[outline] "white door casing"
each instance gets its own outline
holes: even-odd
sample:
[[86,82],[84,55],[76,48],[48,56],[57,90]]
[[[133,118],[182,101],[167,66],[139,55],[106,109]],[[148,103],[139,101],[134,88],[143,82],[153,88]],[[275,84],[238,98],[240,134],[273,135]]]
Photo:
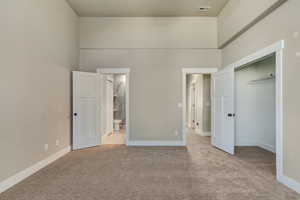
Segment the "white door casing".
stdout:
[[100,140],[101,140],[99,127],[100,123],[99,89],[99,75],[96,73],[81,72],[75,71],[73,73],[73,150],[86,148],[95,146],[100,145]]
[[113,81],[112,83],[113,77],[110,75],[108,75],[106,81],[106,116],[106,133],[104,134],[108,134],[113,132],[113,117],[114,111],[113,103],[114,99],[113,95]]
[[235,129],[234,98],[234,66],[230,66],[212,75],[212,81],[214,93],[212,93],[213,109],[213,119],[214,129],[212,132],[212,145],[222,150],[231,154],[234,154],[235,136]]

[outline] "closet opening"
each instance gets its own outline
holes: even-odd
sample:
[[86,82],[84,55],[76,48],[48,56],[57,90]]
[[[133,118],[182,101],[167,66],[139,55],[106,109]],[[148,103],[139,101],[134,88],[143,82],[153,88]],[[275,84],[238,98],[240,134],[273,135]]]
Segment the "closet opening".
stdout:
[[261,169],[266,173],[271,173],[276,176],[276,54],[272,54],[259,60],[235,69],[235,152],[236,156],[243,160],[243,159],[252,165],[248,167],[257,167]]

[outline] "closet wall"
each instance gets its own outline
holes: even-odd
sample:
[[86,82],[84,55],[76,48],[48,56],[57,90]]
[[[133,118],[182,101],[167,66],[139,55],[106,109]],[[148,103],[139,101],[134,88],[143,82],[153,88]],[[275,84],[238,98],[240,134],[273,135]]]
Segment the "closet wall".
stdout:
[[268,79],[270,80],[251,82],[251,81],[270,76],[270,74],[275,74],[275,56],[274,56],[249,66],[236,72],[236,146],[259,146],[268,150],[275,152],[276,132],[276,110],[275,93],[276,89],[275,84],[275,79]]

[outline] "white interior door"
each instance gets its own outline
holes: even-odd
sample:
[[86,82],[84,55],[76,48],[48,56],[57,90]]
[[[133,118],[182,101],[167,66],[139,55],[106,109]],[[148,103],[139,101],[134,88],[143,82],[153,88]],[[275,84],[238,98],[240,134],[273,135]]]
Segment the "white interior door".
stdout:
[[100,140],[101,140],[99,127],[100,123],[100,118],[99,95],[99,88],[100,84],[98,76],[100,76],[96,73],[78,72],[73,72],[73,150],[86,148],[95,146],[100,145]]
[[235,134],[234,121],[235,123],[234,104],[234,67],[229,67],[216,73],[212,77],[213,91],[212,95],[213,107],[213,124],[212,139],[212,143],[214,146],[231,154],[234,154]]

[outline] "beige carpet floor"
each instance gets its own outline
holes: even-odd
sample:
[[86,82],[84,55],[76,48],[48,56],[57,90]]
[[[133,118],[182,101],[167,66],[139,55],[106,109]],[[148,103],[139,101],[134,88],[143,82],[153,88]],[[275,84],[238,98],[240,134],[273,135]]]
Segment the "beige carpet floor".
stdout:
[[0,194],[0,200],[299,200],[299,195],[286,187],[276,182],[275,175],[275,155],[258,148],[238,148],[236,156],[231,156],[211,146],[208,138],[189,133],[188,148],[181,148],[171,147],[167,148],[159,147],[127,147],[123,145],[108,145],[70,153],[4,193]]

